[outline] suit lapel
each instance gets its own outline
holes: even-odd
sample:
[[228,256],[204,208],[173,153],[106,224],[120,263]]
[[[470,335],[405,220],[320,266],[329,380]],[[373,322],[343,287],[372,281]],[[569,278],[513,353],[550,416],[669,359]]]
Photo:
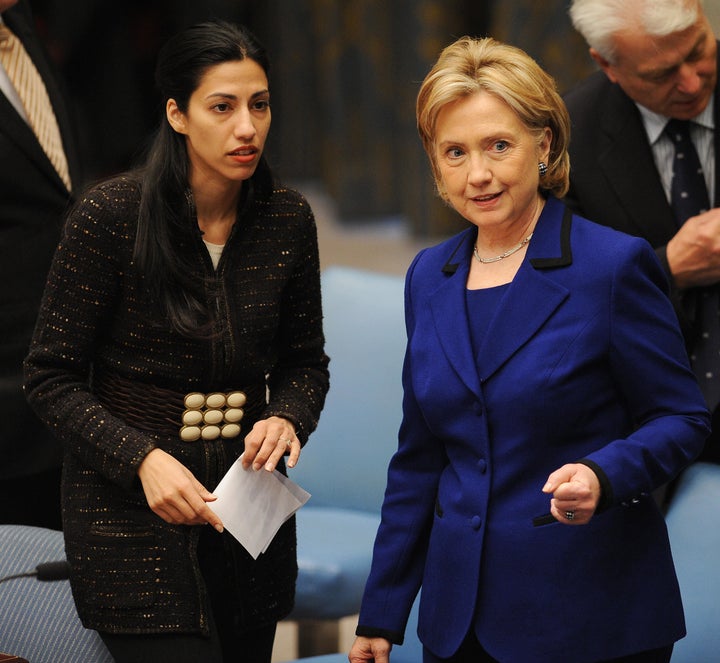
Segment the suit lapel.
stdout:
[[16,144],[18,148],[27,154],[29,158],[33,160],[41,171],[45,171],[50,176],[54,175],[62,185],[61,179],[56,173],[33,131],[17,112],[4,95],[0,93],[0,129],[7,139]]
[[554,314],[569,294],[567,289],[545,276],[544,269],[565,267],[572,263],[570,240],[572,214],[557,199],[549,199],[535,229],[527,255],[501,302],[492,319],[478,354],[477,364],[481,380],[487,380],[536,334],[537,330]]
[[[70,135],[69,120],[65,113],[60,94],[46,65],[45,60],[31,26],[27,23],[26,18],[13,8],[3,14],[5,22],[21,41],[28,52],[46,87],[62,136]],[[36,163],[40,171],[44,172],[65,192],[65,185],[42,148],[34,132],[18,114],[4,95],[0,94],[0,119],[2,123],[0,130]],[[77,173],[76,156],[63,141],[71,177],[76,181]]]
[[465,233],[454,253],[457,267],[430,299],[430,305],[437,334],[448,361],[469,389],[480,394],[480,382],[488,379],[526,343],[558,308],[568,296],[568,290],[545,276],[543,269],[558,268],[571,264],[572,258],[569,237],[572,217],[561,202],[551,198],[546,205],[536,227],[526,258],[494,314],[476,358],[473,353],[466,304],[466,285],[474,235],[472,230]]
[[434,292],[429,301],[437,335],[443,350],[448,360],[467,387],[475,393],[480,393],[479,377],[475,365],[466,308],[466,286],[473,243],[476,233],[474,228],[463,233],[451,256],[445,264],[442,271],[448,274],[441,286]]
[[677,232],[677,226],[659,177],[638,109],[614,84],[606,95],[601,115],[603,122],[601,129],[606,140],[604,147],[597,156],[600,176],[604,176],[617,195],[616,200],[623,207],[636,226],[635,234],[646,237],[655,245],[663,243]]

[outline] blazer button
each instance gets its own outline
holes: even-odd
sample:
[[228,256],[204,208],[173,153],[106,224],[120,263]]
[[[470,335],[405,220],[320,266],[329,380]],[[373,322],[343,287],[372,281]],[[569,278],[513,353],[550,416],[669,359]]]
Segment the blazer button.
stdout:
[[484,474],[486,472],[487,468],[487,461],[483,458],[482,458],[478,460],[477,466],[479,471]]
[[472,517],[471,521],[471,525],[473,529],[477,531],[478,530],[480,529],[482,525],[482,521],[481,517],[476,515]]

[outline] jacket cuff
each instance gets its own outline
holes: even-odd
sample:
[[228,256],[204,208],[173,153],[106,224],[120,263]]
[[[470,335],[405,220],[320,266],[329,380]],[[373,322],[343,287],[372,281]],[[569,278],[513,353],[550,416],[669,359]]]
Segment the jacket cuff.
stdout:
[[614,500],[612,486],[607,476],[597,463],[588,459],[583,459],[576,461],[580,464],[582,464],[590,468],[596,475],[599,481],[601,490],[601,496],[595,511],[595,514],[601,513],[606,510],[612,505]]
[[402,645],[404,640],[404,635],[405,634],[389,630],[358,625],[356,629],[356,635],[370,638],[377,637],[383,638],[394,644]]

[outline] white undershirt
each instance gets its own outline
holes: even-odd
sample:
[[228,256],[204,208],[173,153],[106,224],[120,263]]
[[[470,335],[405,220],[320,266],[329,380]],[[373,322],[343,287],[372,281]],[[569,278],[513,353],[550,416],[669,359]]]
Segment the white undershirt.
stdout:
[[225,245],[223,244],[217,244],[213,243],[203,240],[206,246],[211,258],[214,268],[217,269],[219,262],[221,256]]

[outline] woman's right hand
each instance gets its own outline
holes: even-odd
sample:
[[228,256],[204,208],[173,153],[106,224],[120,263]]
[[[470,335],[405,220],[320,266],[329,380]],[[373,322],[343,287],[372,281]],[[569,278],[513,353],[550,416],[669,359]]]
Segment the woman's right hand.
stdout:
[[380,637],[376,637],[370,638],[362,636],[357,636],[348,655],[348,659],[350,663],[389,663],[389,655],[392,645],[388,640]]
[[138,473],[148,504],[153,512],[165,521],[172,524],[197,525],[208,523],[220,532],[224,530],[219,517],[207,506],[207,502],[213,501],[218,498],[203,486],[185,466],[172,456],[159,448],[155,448],[145,458],[138,469]]

